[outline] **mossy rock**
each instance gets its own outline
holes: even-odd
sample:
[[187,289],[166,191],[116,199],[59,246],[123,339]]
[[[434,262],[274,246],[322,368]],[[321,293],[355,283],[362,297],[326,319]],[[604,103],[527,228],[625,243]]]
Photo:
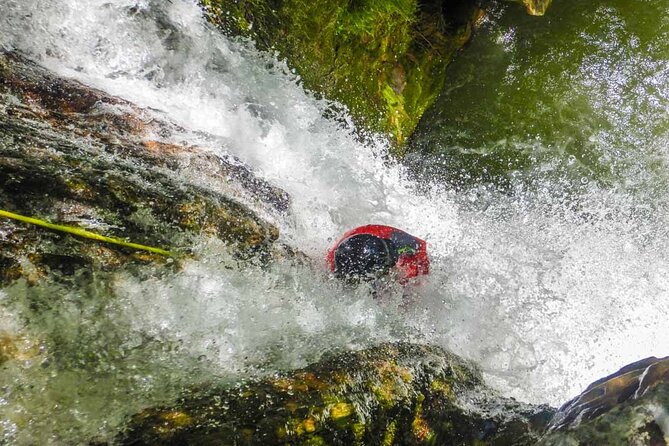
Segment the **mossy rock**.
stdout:
[[463,445],[527,445],[535,443],[553,411],[545,406],[528,406],[499,396],[485,386],[477,369],[469,363],[441,348],[402,343],[385,344],[359,352],[349,352],[331,356],[313,365],[291,373],[281,374],[218,391],[191,392],[172,406],[147,409],[134,417],[119,440],[122,445],[368,445],[454,444]]
[[[6,211],[141,244],[186,253],[200,235],[205,234],[222,239],[241,259],[268,254],[278,236],[278,229],[262,219],[249,206],[254,205],[269,213],[282,213],[290,202],[286,193],[256,177],[243,164],[195,147],[185,147],[151,139],[147,135],[168,135],[180,130],[172,123],[162,122],[134,105],[73,81],[59,77],[14,53],[0,53],[0,202]],[[156,254],[89,240],[0,217],[0,284],[22,278],[34,282],[52,271],[68,277],[81,269],[113,269],[127,262],[170,262]],[[215,187],[206,188],[185,179],[189,177],[209,180]]]
[[261,49],[277,51],[300,76],[307,88],[346,105],[355,119],[369,130],[390,135],[395,144],[396,153],[401,153],[406,138],[412,133],[424,111],[433,103],[443,86],[446,66],[456,51],[464,45],[471,35],[472,24],[480,11],[473,0],[442,1],[438,0],[316,0],[308,2],[297,0],[201,0],[210,20],[227,32],[252,38]]
[[652,357],[630,364],[612,375],[603,378],[590,385],[582,394],[562,406],[549,425],[549,432],[539,444],[543,446],[571,445],[575,446],[600,445],[666,446],[669,442],[669,426],[667,414],[669,410],[669,357],[659,359]]

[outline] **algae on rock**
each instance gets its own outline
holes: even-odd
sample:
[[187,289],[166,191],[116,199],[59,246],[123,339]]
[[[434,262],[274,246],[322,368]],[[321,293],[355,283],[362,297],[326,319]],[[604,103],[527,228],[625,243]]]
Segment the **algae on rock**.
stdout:
[[469,39],[473,22],[480,11],[472,0],[444,2],[437,0],[316,0],[309,2],[294,0],[201,0],[209,19],[225,31],[252,38],[261,49],[277,51],[299,75],[307,88],[346,105],[355,119],[367,129],[392,135],[396,152],[401,154],[404,142],[412,133],[424,111],[433,103],[443,87],[446,67],[453,54]]
[[161,408],[150,408],[135,416],[120,440],[121,444],[238,445],[381,445],[440,444],[484,445],[527,445],[535,443],[553,412],[548,406],[530,406],[499,396],[484,385],[477,369],[462,359],[437,347],[397,343],[382,345],[358,352],[349,352],[331,356],[303,369],[217,391],[191,392],[174,405]]

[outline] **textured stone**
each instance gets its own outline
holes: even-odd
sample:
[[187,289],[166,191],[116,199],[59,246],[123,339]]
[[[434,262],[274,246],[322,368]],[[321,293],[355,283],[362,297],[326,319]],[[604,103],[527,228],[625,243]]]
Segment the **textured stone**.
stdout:
[[592,384],[580,395],[562,406],[549,425],[549,432],[540,444],[545,445],[631,445],[666,446],[669,442],[669,357],[659,359],[651,357],[626,366],[615,373],[599,380]]
[[275,375],[259,381],[253,381],[218,391],[191,392],[173,405],[160,408],[150,408],[135,416],[120,440],[122,445],[262,445],[288,444],[299,445],[391,445],[434,444],[489,445],[530,445],[536,441],[553,411],[546,406],[530,406],[499,396],[484,385],[477,369],[469,363],[439,348],[400,343],[386,344],[363,351],[332,356],[306,368],[289,373]]
[[[169,136],[181,130],[176,125],[160,120],[132,104],[76,82],[59,77],[13,53],[0,54],[0,201],[4,210],[60,224],[72,226],[146,245],[187,252],[196,236],[204,233],[220,238],[242,257],[268,252],[279,231],[259,217],[249,206],[255,206],[269,213],[285,212],[290,202],[286,193],[253,175],[251,171],[233,157],[222,157],[200,148],[169,143]],[[83,239],[0,217],[0,281],[7,282],[22,277],[32,281],[53,270],[67,276],[92,266],[115,268],[129,260],[140,262],[159,261],[156,255]]]

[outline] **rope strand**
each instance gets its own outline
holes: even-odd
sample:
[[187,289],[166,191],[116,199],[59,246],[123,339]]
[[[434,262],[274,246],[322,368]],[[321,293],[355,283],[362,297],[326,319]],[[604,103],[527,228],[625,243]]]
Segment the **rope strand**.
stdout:
[[0,216],[6,217],[11,219],[57,231],[63,232],[89,239],[118,245],[120,246],[142,250],[166,256],[174,256],[174,253],[155,247],[129,242],[118,238],[100,235],[77,227],[54,224],[40,219],[25,216],[0,209]]

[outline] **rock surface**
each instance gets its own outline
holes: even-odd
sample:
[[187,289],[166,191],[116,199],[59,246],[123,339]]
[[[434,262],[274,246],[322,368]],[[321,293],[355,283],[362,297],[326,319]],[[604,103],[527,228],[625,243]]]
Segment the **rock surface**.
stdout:
[[446,66],[456,51],[464,45],[471,35],[472,25],[480,12],[475,1],[405,0],[390,2],[375,0],[316,0],[309,2],[294,0],[278,1],[264,0],[227,1],[223,0],[201,0],[210,20],[227,32],[252,38],[261,49],[278,51],[297,72],[307,88],[346,105],[355,119],[370,130],[392,134],[398,152],[424,112],[434,102],[443,85]]
[[666,446],[669,442],[669,357],[659,359],[651,357],[626,366],[614,374],[601,379],[590,385],[582,394],[562,406],[549,425],[549,432],[540,444],[545,445],[611,445]]
[[147,409],[133,418],[120,442],[129,445],[270,445],[277,444],[310,445],[395,445],[426,444],[493,445],[533,445],[554,411],[546,406],[533,407],[497,395],[485,386],[477,369],[456,356],[436,347],[400,343],[386,344],[363,351],[332,356],[301,370],[239,385],[216,392],[193,393],[184,397],[172,406]]
[[[284,192],[258,178],[239,161],[200,148],[172,143],[170,137],[182,129],[128,102],[55,75],[14,53],[1,53],[0,58],[0,202],[4,210],[143,244],[178,251],[188,251],[194,237],[202,233],[220,238],[242,257],[267,252],[278,235],[278,230],[260,217],[249,206],[276,213],[285,211],[290,201]],[[70,275],[82,267],[114,268],[129,260],[142,262],[158,260],[154,254],[87,240],[0,217],[0,284],[22,277],[33,281],[50,271]]]
[[39,353],[39,344],[32,339],[24,335],[18,334],[6,330],[0,331],[0,368],[5,363],[9,361],[20,361],[30,359],[38,355]]
[[547,10],[552,2],[552,0],[516,0],[523,4],[526,8],[528,14],[536,16],[540,16],[544,15]]

